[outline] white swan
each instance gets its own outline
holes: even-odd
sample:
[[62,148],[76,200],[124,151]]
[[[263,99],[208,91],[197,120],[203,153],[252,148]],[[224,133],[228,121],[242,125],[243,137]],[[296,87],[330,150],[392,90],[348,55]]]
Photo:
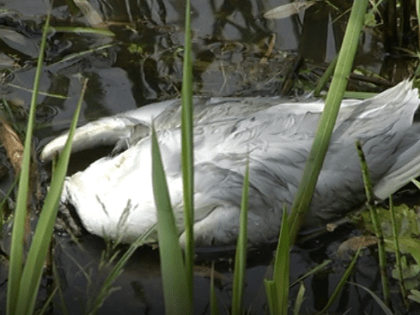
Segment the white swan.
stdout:
[[[248,232],[249,244],[257,244],[277,238],[283,205],[292,203],[314,135],[315,128],[324,105],[322,101],[281,103],[278,98],[195,98],[194,142],[195,154],[195,241],[198,246],[234,244],[238,231],[241,194],[246,160],[250,159],[250,190]],[[171,100],[95,121],[77,129],[72,149],[80,150],[103,144],[116,144],[120,151],[125,145],[129,148],[114,157],[104,157],[93,163],[85,170],[66,179],[61,200],[72,203],[87,231],[97,235],[130,243],[156,223],[156,212],[152,189],[150,125],[153,119],[157,129],[159,142],[181,241],[184,242],[180,153],[180,100]],[[382,200],[420,174],[420,135],[414,132],[413,115],[419,104],[418,92],[408,80],[368,100],[344,100],[306,220],[306,225],[318,225],[339,217],[363,203],[365,199],[362,178],[354,142],[360,138],[367,158],[376,196]],[[63,148],[67,135],[62,135],[44,147],[41,158],[47,160]],[[157,242],[156,232],[148,241]]]

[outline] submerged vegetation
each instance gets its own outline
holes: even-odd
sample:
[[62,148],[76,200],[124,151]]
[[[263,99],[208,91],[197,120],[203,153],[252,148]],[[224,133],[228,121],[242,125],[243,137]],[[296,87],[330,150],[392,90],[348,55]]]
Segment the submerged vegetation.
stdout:
[[[271,77],[263,82],[270,88],[261,90],[261,94],[278,93],[279,85],[284,93],[301,89],[312,90],[321,79],[320,74],[335,71],[327,98],[326,113],[318,129],[332,131],[336,114],[349,78],[351,87],[357,87],[361,90],[376,90],[374,84],[384,87],[391,83],[417,74],[419,38],[420,34],[418,23],[419,1],[376,1],[368,8],[368,0],[355,0],[348,23],[336,22],[348,17],[349,7],[342,8],[342,2],[319,2],[294,12],[305,16],[297,55],[273,51],[273,40],[266,45],[267,33],[257,33],[264,38],[256,44],[228,42],[219,33],[219,40],[208,38],[210,50],[194,52],[197,59],[192,58],[191,45],[190,19],[186,18],[185,45],[168,47],[159,52],[161,59],[156,66],[151,47],[136,38],[140,34],[128,24],[122,29],[110,30],[112,23],[107,24],[91,6],[75,1],[76,5],[86,18],[90,28],[55,27],[53,19],[49,27],[49,15],[45,19],[33,88],[25,141],[15,203],[11,202],[12,214],[2,210],[3,229],[7,232],[13,222],[11,246],[4,244],[11,241],[4,232],[1,249],[3,269],[9,269],[3,285],[3,297],[7,305],[7,314],[71,313],[55,256],[60,249],[54,242],[50,245],[57,214],[61,190],[70,154],[70,141],[55,165],[49,191],[39,215],[29,211],[35,201],[28,200],[32,169],[37,163],[31,156],[33,134],[36,130],[36,115],[42,116],[45,103],[38,104],[37,97],[42,88],[42,74],[45,63],[51,71],[57,65],[89,56],[91,62],[98,62],[100,67],[113,60],[117,53],[111,38],[120,36],[124,39],[129,32],[132,43],[121,45],[125,50],[118,56],[134,59],[127,62],[138,67],[145,73],[139,80],[142,101],[151,99],[158,90],[166,97],[176,96],[182,88],[183,108],[182,124],[183,132],[184,199],[187,230],[186,248],[183,253],[178,243],[157,144],[154,140],[154,184],[156,203],[159,209],[160,264],[166,312],[176,314],[192,314],[198,299],[194,273],[193,218],[192,118],[191,97],[196,90],[201,92],[205,84],[202,75],[218,56],[221,65],[225,55],[235,55],[244,47],[243,57],[249,57],[255,77],[248,79],[247,63],[243,61],[242,86],[228,91],[246,95],[250,86],[259,86],[257,80],[268,64],[279,61],[292,61],[293,69],[275,79]],[[251,308],[250,313],[288,314],[326,313],[335,304],[339,313],[351,311],[346,304],[343,310],[338,298],[351,286],[360,287],[371,296],[373,310],[388,314],[418,311],[420,269],[418,216],[415,208],[390,204],[391,211],[379,209],[373,203],[371,210],[379,219],[364,212],[353,220],[361,226],[359,230],[369,235],[377,233],[373,242],[356,241],[356,245],[342,250],[352,252],[352,259],[345,261],[342,276],[322,304],[311,310],[303,304],[308,290],[304,283],[308,277],[321,274],[332,262],[327,260],[307,270],[299,270],[299,280],[289,285],[290,277],[297,278],[295,274],[290,274],[293,244],[299,230],[300,222],[309,203],[316,180],[329,142],[329,135],[315,140],[313,155],[316,159],[315,165],[307,164],[302,187],[292,208],[290,218],[283,220],[280,237],[274,257],[272,277],[267,276],[261,284],[265,286],[266,298],[261,309]],[[107,298],[115,294],[115,282],[136,250],[143,243],[141,238],[128,248],[122,245],[107,243],[108,248],[101,260],[101,268],[110,272],[82,307],[84,313],[92,314],[99,313]],[[348,25],[338,60],[328,70],[311,51],[305,41],[311,33],[307,26],[314,17],[322,18],[323,11],[329,12],[336,37],[344,36],[343,28]],[[226,313],[241,314],[253,303],[245,303],[246,265],[249,260],[246,245],[247,173],[244,184],[241,220],[241,232],[236,249],[231,306],[225,305]],[[377,241],[382,245],[381,261],[382,292],[351,279],[354,269],[363,253],[363,248]],[[72,84],[67,82],[66,89],[80,87],[80,99],[71,124],[72,131],[76,126],[83,99],[89,104],[89,89],[94,89],[98,81],[84,63],[61,68],[54,75],[60,83],[66,70],[77,75]],[[53,51],[65,48],[53,46],[63,33],[73,36],[100,36],[99,45],[81,52],[70,50],[64,58]],[[378,39],[376,32],[384,37],[382,54],[388,57],[379,67],[364,66],[362,45],[374,45]],[[218,275],[213,268],[206,274],[212,279],[209,288],[210,313],[217,313],[218,305],[215,289],[223,277]],[[63,103],[67,92],[59,89],[47,92],[46,97],[59,108]],[[13,41],[17,50],[22,48],[27,39],[0,32],[3,41]],[[138,27],[147,29],[155,34],[167,32],[163,26],[151,26],[145,17]],[[94,275],[77,262],[79,272],[92,284]],[[161,68],[161,75],[152,82],[146,71]],[[34,236],[29,235],[30,218],[38,218]],[[12,53],[4,51],[7,61],[20,62]],[[183,77],[167,81],[173,72],[183,73]],[[16,71],[6,67],[2,70],[5,78]],[[400,289],[398,293],[390,292],[387,281]],[[257,29],[262,27],[253,19],[247,27]],[[211,88],[220,92],[226,88],[226,82]],[[225,71],[235,72],[224,66],[218,69],[226,77]],[[353,58],[358,47],[355,66],[352,73]],[[79,242],[75,237],[74,244],[83,247],[83,239]],[[326,59],[327,49],[325,44],[322,59]],[[328,24],[319,23],[327,33]],[[189,18],[189,1],[185,9]],[[225,4],[226,13],[233,9]],[[395,256],[395,267],[389,268]],[[143,86],[150,86],[150,90],[143,91]],[[362,41],[358,35],[363,27]],[[82,76],[90,78],[79,83]],[[397,66],[402,59],[405,67]],[[130,10],[130,21],[135,24]],[[254,53],[250,47],[261,50]],[[219,260],[217,253],[211,259]],[[13,86],[5,80],[4,85]]]

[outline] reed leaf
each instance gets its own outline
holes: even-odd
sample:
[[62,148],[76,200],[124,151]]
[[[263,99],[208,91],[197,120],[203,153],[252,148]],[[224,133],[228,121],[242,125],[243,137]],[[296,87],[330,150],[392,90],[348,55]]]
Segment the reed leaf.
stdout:
[[161,268],[166,314],[192,314],[193,310],[191,297],[188,286],[186,270],[183,259],[181,247],[179,243],[179,237],[172,208],[166,178],[164,171],[156,134],[154,127],[152,125],[152,160],[153,188],[158,220],[157,226],[158,228],[159,248],[161,263]]
[[72,140],[77,124],[80,111],[87,84],[87,80],[85,80],[79,101],[70,127],[69,134],[65,147],[57,163],[51,182],[50,189],[45,199],[36,229],[26,261],[20,281],[20,285],[18,294],[15,314],[33,314],[39,285],[41,280],[42,273],[54,226],[63,185],[67,170],[68,162],[70,157]]
[[365,189],[367,199],[366,204],[370,212],[376,236],[378,240],[378,251],[380,270],[381,280],[385,304],[389,305],[390,297],[390,293],[388,281],[386,273],[387,266],[386,261],[386,257],[384,237],[378,215],[377,208],[375,204],[374,195],[369,173],[368,167],[361,143],[358,139],[356,142],[356,148],[360,161],[362,173]]
[[14,215],[14,219],[11,244],[10,264],[8,282],[7,307],[7,314],[15,314],[20,288],[20,283],[22,274],[23,264],[24,231],[28,194],[28,189],[30,170],[30,162],[33,130],[39,85],[46,43],[48,26],[49,26],[50,17],[48,14],[44,27],[40,48],[33,88],[33,92],[31,101],[25,140],[23,156],[18,189],[18,195]]
[[193,114],[192,91],[192,67],[191,42],[190,0],[186,0],[185,25],[185,46],[183,68],[182,102],[181,123],[181,151],[183,182],[184,218],[185,232],[185,258],[187,277],[187,281],[189,288],[190,299],[193,300],[193,270],[194,248],[194,235],[193,231],[194,217],[194,170],[193,135]]
[[289,231],[286,207],[284,207],[278,245],[277,244],[276,255],[274,265],[273,280],[264,279],[264,281],[270,312],[272,315],[276,314],[287,315],[288,313],[287,306],[288,308],[289,284],[290,258],[290,248]]
[[246,260],[247,252],[247,236],[248,214],[249,188],[249,161],[247,161],[245,172],[243,187],[241,204],[240,225],[239,232],[236,249],[235,260],[235,266],[233,278],[232,310],[231,313],[233,315],[237,315],[241,314],[242,310],[242,304],[244,286],[245,278]]
[[353,2],[353,6],[343,41],[342,46],[326,101],[325,107],[318,124],[313,144],[310,152],[308,158],[292,207],[289,219],[290,235],[290,240],[293,244],[303,222],[305,214],[309,207],[316,184],[328,147],[340,106],[343,95],[347,84],[347,79],[351,70],[353,61],[358,45],[360,33],[363,25],[365,13],[368,5],[368,0],[358,0]]

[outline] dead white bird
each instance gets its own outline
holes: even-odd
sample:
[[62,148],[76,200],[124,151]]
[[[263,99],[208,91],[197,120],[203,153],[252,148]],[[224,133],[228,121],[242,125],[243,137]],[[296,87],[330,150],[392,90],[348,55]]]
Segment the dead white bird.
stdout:
[[[315,129],[324,105],[323,101],[281,103],[279,98],[194,98],[195,214],[194,233],[197,246],[234,244],[238,235],[241,195],[246,162],[249,156],[250,174],[250,192],[248,226],[249,244],[256,244],[274,240],[278,236],[283,204],[291,206],[313,140]],[[85,170],[66,179],[61,201],[73,204],[86,230],[96,235],[125,242],[131,242],[150,228],[157,221],[152,186],[150,126],[153,120],[156,127],[172,203],[177,221],[181,243],[184,241],[182,187],[180,153],[180,100],[171,100],[95,121],[77,129],[73,145],[74,151],[105,144],[116,144],[119,154],[102,158],[92,164]],[[377,199],[384,199],[420,174],[420,135],[415,133],[413,115],[419,104],[418,92],[408,80],[368,100],[344,100],[306,220],[306,226],[319,225],[341,217],[347,212],[363,204],[365,197],[359,162],[354,143],[357,138],[362,142]],[[46,161],[63,148],[67,135],[62,135],[47,145],[40,156]],[[157,242],[156,232],[148,241]]]

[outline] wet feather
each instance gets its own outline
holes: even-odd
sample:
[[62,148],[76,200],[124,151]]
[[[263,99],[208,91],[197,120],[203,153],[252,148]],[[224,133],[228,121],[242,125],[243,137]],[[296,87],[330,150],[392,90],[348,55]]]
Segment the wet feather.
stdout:
[[[246,162],[249,156],[250,186],[248,239],[251,245],[274,240],[277,236],[284,204],[288,205],[292,203],[313,140],[315,129],[324,105],[322,101],[286,102],[277,98],[195,98],[194,131],[195,185],[195,218],[194,229],[196,246],[234,244],[238,233],[241,195]],[[73,204],[87,230],[97,235],[130,243],[157,221],[151,182],[151,145],[148,128],[154,120],[181,242],[183,242],[183,208],[180,151],[180,100],[172,100],[100,120],[82,127],[76,132],[75,150],[102,144],[105,138],[112,142],[126,141],[128,149],[112,157],[105,157],[91,164],[85,171],[77,173],[66,180],[62,200]],[[419,104],[418,92],[409,81],[404,82],[368,100],[345,100],[342,105],[327,154],[306,219],[306,226],[320,225],[343,216],[349,211],[361,205],[365,200],[363,182],[354,143],[357,138],[361,141],[366,155],[377,197],[383,199],[420,174],[420,136],[413,125],[413,115]],[[65,135],[53,141],[45,147],[41,157],[47,159],[62,148]],[[144,127],[139,134],[134,127],[139,125]],[[126,219],[122,224],[120,219],[124,213]],[[88,133],[88,146],[83,140]],[[157,242],[156,235],[149,242]]]

